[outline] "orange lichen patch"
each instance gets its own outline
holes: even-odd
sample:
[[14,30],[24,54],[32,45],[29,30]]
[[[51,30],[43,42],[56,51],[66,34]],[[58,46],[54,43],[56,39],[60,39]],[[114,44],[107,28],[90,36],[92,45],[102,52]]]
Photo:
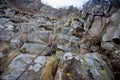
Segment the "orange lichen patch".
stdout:
[[67,72],[66,75],[68,77],[72,76],[71,75],[71,73]]

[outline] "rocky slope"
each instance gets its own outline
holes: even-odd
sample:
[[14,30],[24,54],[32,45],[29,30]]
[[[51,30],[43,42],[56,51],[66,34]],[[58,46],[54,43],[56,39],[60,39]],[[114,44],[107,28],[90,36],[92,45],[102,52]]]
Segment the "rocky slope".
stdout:
[[[41,6],[42,13],[36,14],[29,11],[34,11],[32,10],[27,11],[26,8],[21,10],[25,13],[14,10],[8,7],[5,1],[0,1],[0,74],[1,74],[0,78],[3,80],[118,80],[120,76],[120,38],[120,0],[91,0],[85,4],[82,11],[78,10],[73,7],[70,7],[69,10],[59,9],[54,9],[48,6]],[[39,8],[39,5],[34,8]],[[14,9],[16,7],[13,5]],[[28,13],[33,13],[31,14],[26,14]],[[28,12],[26,13],[25,10]]]

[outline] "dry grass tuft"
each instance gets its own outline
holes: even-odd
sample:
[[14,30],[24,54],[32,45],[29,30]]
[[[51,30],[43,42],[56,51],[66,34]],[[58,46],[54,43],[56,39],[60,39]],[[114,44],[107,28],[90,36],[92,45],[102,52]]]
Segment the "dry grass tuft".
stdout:
[[40,77],[40,80],[54,80],[54,75],[55,77],[56,71],[58,66],[59,60],[56,56],[52,56],[47,62],[45,65],[46,66],[42,69]]

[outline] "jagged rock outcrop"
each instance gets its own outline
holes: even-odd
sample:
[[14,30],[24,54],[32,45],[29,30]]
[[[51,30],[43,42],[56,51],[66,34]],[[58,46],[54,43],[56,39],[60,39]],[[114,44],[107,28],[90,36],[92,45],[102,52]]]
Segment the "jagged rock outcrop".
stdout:
[[41,2],[41,0],[22,0],[16,1],[18,0],[11,0],[13,1],[9,0],[6,0],[6,1],[9,5],[10,6],[14,9],[18,11],[19,11],[30,14],[44,14],[52,16],[62,18],[60,17],[66,16],[71,13],[74,13],[79,14],[79,10],[78,9],[73,7],[74,6],[70,6],[69,9],[65,9],[61,8],[60,9],[56,9],[48,5]]

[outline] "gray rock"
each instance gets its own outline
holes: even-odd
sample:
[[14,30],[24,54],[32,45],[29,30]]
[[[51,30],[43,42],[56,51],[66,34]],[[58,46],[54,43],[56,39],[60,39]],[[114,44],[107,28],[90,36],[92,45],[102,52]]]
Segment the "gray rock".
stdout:
[[40,53],[47,45],[35,43],[26,43],[20,48],[25,48],[26,51],[32,53],[32,54],[36,53]]
[[119,21],[120,15],[120,9],[119,9],[115,12],[114,12],[108,21],[108,23],[107,30],[102,39],[104,41],[112,41],[118,44],[120,44],[119,42],[120,40],[120,19]]
[[115,52],[119,57],[120,55],[120,50],[115,50]]
[[76,28],[81,27],[82,24],[80,22],[76,21],[72,21],[71,26],[72,28]]
[[115,49],[115,47],[113,43],[111,42],[103,42],[102,41],[101,46],[103,49],[111,50]]
[[0,29],[0,40],[4,41],[8,41],[9,42],[14,35],[14,32],[12,30],[4,29]]
[[82,23],[77,21],[72,21],[71,26],[69,32],[70,35],[75,35],[73,36],[79,37],[83,34],[82,33],[84,30],[82,26]]
[[6,29],[13,31],[15,27],[14,26],[10,24],[7,24],[5,25]]
[[118,28],[115,32],[114,37],[113,35],[113,39],[117,38],[118,40],[120,37],[120,29]]
[[45,42],[45,40],[48,40],[49,36],[49,32],[41,31],[34,31],[29,34],[28,35],[28,41],[31,42],[43,42],[41,41]]
[[[102,19],[101,16],[95,16],[95,18],[94,18],[94,22],[92,23],[92,20],[88,21],[88,24],[87,24],[89,27],[88,29],[89,30],[89,33],[91,36],[100,36],[101,35],[101,33],[103,30],[104,27],[103,27],[104,23],[102,23],[101,19]],[[103,24],[101,25],[101,24]],[[90,23],[89,23],[90,22]],[[96,27],[97,26],[97,27]],[[89,29],[90,29],[90,30]]]
[[[27,65],[28,67],[28,64],[32,61],[35,56],[28,54],[21,54],[19,55],[13,59],[9,66],[8,65],[8,70],[3,73],[2,75],[2,79],[5,80],[16,80],[16,79],[25,69]],[[38,80],[39,76],[39,73],[46,62],[47,60],[47,58],[43,56],[38,56],[40,57],[36,58],[32,65],[30,65],[30,66],[26,72],[21,76],[19,80],[27,80],[25,79],[30,80]]]
[[89,0],[83,7],[82,16],[84,19],[87,15],[88,14],[89,14],[97,16],[107,15],[107,14],[109,11],[111,4],[112,3],[115,1],[105,0],[96,0],[92,1],[94,0]]
[[69,52],[67,53],[66,53],[62,56],[59,64],[60,64],[57,71],[57,76],[56,74],[55,80],[60,80],[58,79],[67,80],[72,80],[70,79],[77,80],[94,80],[92,79],[99,80],[112,80],[114,79],[112,71],[111,71],[107,65],[102,59],[98,53],[92,53],[84,55],[74,55],[73,53]]
[[48,21],[43,25],[46,30],[53,30],[54,26],[54,23],[52,23]]
[[0,24],[0,29],[2,29],[6,27],[2,25],[1,26]]
[[70,42],[79,42],[80,39],[74,36],[71,36],[63,34],[59,34],[58,36],[61,40],[62,39],[66,40]]
[[0,25],[2,25],[6,24],[9,20],[10,19],[4,18],[0,18]]
[[[42,4],[41,5],[41,1],[37,0],[34,1],[28,0],[23,1],[25,0],[22,1],[16,1],[18,2],[14,1],[7,0],[7,3],[13,8],[18,9],[27,13],[30,12],[30,13],[34,13],[37,12],[35,13],[39,12],[40,9]],[[33,6],[34,6],[34,7],[33,8]]]
[[57,49],[67,52],[71,51],[71,49],[66,47],[67,46],[58,45]]
[[113,42],[120,45],[120,23],[119,26],[116,30],[114,35],[112,39]]
[[102,40],[105,41],[111,41],[114,35],[116,28],[114,27],[108,26],[106,33],[103,35]]
[[30,33],[33,29],[33,28],[37,27],[33,25],[35,24],[31,23],[22,23],[21,25],[16,28],[20,31],[18,32],[25,32]]
[[0,50],[0,58],[4,56],[2,52]]
[[10,42],[12,47],[15,48],[20,48],[21,42],[19,39],[11,39],[11,41]]
[[64,34],[68,34],[68,33],[70,29],[69,27],[64,27],[61,29],[61,33]]
[[89,15],[89,17],[87,19],[86,23],[84,23],[84,30],[88,31],[90,29],[92,22],[94,18],[93,15]]
[[102,41],[105,41],[103,42],[108,41],[110,40],[107,38],[107,34],[104,34],[102,37]]

